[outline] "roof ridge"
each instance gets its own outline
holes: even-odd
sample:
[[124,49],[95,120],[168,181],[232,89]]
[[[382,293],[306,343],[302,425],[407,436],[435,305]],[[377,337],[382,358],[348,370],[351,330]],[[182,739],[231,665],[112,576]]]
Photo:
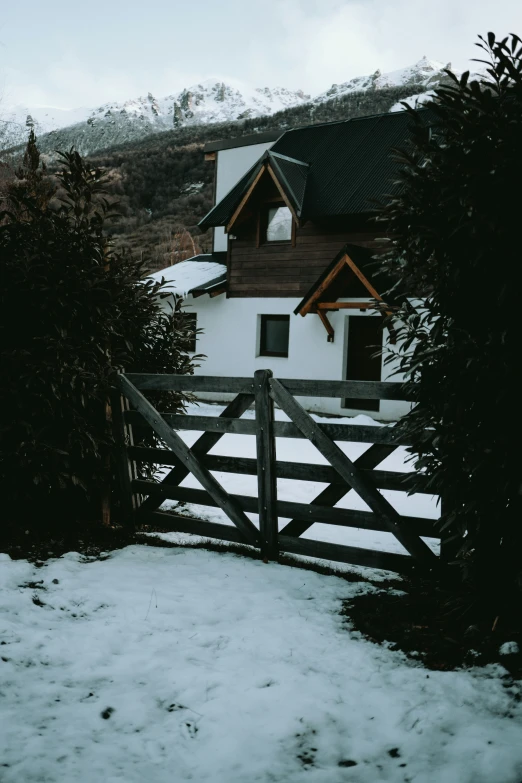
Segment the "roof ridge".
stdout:
[[309,167],[310,164],[300,160],[288,156],[271,150],[267,150],[265,154],[269,157],[277,157],[295,164],[301,165]]
[[[277,157],[281,157],[282,160],[291,160],[295,162],[291,159],[287,159],[286,156],[276,156],[272,162],[275,165],[276,169],[275,173],[278,180],[281,180],[280,185],[293,202],[296,213],[299,218],[301,217],[304,199],[304,193],[302,200],[299,200],[296,193],[277,160]],[[308,175],[308,171],[307,173],[303,173],[305,181],[305,186]],[[301,162],[297,161],[298,165],[303,165]],[[308,164],[304,164],[307,168],[308,168]]]

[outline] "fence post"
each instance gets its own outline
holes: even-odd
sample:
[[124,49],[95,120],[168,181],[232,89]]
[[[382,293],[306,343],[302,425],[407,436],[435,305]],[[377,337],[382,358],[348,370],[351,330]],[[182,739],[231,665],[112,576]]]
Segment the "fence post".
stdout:
[[133,529],[135,520],[135,513],[139,505],[140,499],[132,490],[132,481],[136,476],[135,462],[130,461],[126,446],[133,445],[132,430],[126,423],[124,419],[124,410],[128,409],[128,403],[118,390],[114,390],[111,395],[112,418],[113,424],[113,432],[115,443],[115,459],[121,494],[120,505],[123,526]]
[[254,376],[256,431],[259,520],[262,558],[266,561],[277,559],[279,550],[278,537],[277,491],[275,464],[276,460],[276,450],[273,424],[274,420],[274,403],[270,395],[270,379],[272,375],[272,370],[257,370]]

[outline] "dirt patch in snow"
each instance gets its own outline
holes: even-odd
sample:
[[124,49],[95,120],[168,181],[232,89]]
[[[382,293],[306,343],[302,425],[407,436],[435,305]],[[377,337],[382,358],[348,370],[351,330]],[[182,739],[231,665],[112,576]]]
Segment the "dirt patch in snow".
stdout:
[[490,621],[477,619],[477,614],[467,594],[446,591],[430,582],[405,581],[399,590],[386,590],[360,595],[344,602],[342,613],[352,626],[373,642],[384,643],[392,650],[401,650],[409,657],[420,662],[427,668],[433,670],[452,670],[462,667],[481,666],[490,663],[501,663],[514,679],[522,679],[522,624],[514,619],[499,618],[493,627]]
[[50,558],[60,557],[67,552],[74,551],[79,553],[88,558],[102,558],[109,552],[137,542],[134,534],[121,528],[105,528],[98,524],[90,526],[86,526],[81,530],[69,536],[51,538],[45,531],[39,536],[38,531],[19,531],[7,530],[0,538],[0,551],[8,554],[13,560],[26,559],[37,566],[42,564]]

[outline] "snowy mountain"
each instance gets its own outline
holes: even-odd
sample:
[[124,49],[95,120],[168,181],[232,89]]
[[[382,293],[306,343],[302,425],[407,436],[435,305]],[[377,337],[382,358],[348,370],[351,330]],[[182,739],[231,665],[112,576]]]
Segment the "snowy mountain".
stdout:
[[[61,109],[57,108],[16,106],[3,111],[0,123],[0,150],[24,142],[29,127],[33,127],[40,138],[42,149],[53,150],[56,146],[65,147],[75,146],[82,154],[89,154],[101,149],[126,142],[136,141],[151,134],[188,126],[237,121],[268,116],[285,109],[306,105],[312,107],[331,102],[353,93],[382,90],[392,87],[411,89],[411,101],[422,101],[429,97],[429,91],[437,87],[445,77],[442,64],[424,57],[414,65],[388,73],[376,72],[336,85],[313,98],[300,90],[294,91],[282,87],[264,88],[237,87],[210,80],[159,99],[151,94],[121,103],[107,103],[97,108]],[[392,110],[401,109],[400,105],[395,105]]]
[[149,134],[191,125],[227,122],[266,115],[310,101],[311,96],[299,91],[292,91],[282,87],[268,88],[232,87],[223,83],[210,80],[159,99],[151,94],[121,103],[116,102],[104,104],[97,108],[83,108],[68,110],[45,107],[28,107],[20,105],[5,109],[2,117],[5,127],[4,134],[9,130],[9,145],[21,142],[26,138],[28,128],[33,126],[38,136],[69,130],[72,140],[80,151],[86,153],[109,145],[140,138]]
[[170,96],[163,100],[167,103],[169,116],[172,116],[171,126],[177,127],[194,124],[232,121],[266,115],[310,101],[311,97],[300,90],[294,92],[282,87],[270,88],[252,88],[244,87],[240,90],[224,84],[208,81],[183,91],[175,96]]
[[92,126],[99,123],[115,124],[120,120],[130,120],[170,129],[184,125],[230,121],[269,114],[309,101],[311,96],[299,91],[291,91],[284,88],[234,88],[223,83],[210,80],[159,99],[150,94],[121,103],[107,103],[97,108],[61,109],[49,107],[38,107],[14,106],[4,112],[5,119],[23,126],[34,126],[38,132],[45,133],[84,122]]
[[443,80],[447,78],[443,72],[444,69],[451,69],[451,63],[445,64],[424,57],[412,66],[383,74],[379,69],[370,75],[358,77],[341,84],[333,84],[330,89],[314,98],[313,103],[320,103],[349,94],[360,91],[384,89],[391,87],[411,87],[412,93],[419,94],[435,89]]

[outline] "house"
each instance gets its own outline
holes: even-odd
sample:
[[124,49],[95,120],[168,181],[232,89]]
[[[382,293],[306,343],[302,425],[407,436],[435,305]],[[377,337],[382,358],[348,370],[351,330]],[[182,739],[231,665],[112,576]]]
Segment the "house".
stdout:
[[[208,375],[251,376],[257,368],[271,368],[276,377],[343,380],[385,380],[395,371],[393,364],[384,366],[383,357],[374,355],[390,338],[381,315],[372,308],[372,300],[381,298],[390,285],[378,272],[373,256],[382,243],[382,231],[374,221],[377,202],[397,192],[396,174],[399,164],[392,151],[407,144],[412,119],[404,111],[207,144],[204,156],[215,166],[215,205],[199,225],[214,230],[213,253],[193,258],[155,274],[170,279],[173,291],[185,297],[185,307],[193,313],[202,334],[198,335],[197,351],[208,356],[197,372]],[[328,414],[355,415],[363,411],[380,420],[393,420],[408,411],[408,404],[392,400],[303,399],[307,409]],[[424,122],[430,123],[430,112],[421,109]]]

